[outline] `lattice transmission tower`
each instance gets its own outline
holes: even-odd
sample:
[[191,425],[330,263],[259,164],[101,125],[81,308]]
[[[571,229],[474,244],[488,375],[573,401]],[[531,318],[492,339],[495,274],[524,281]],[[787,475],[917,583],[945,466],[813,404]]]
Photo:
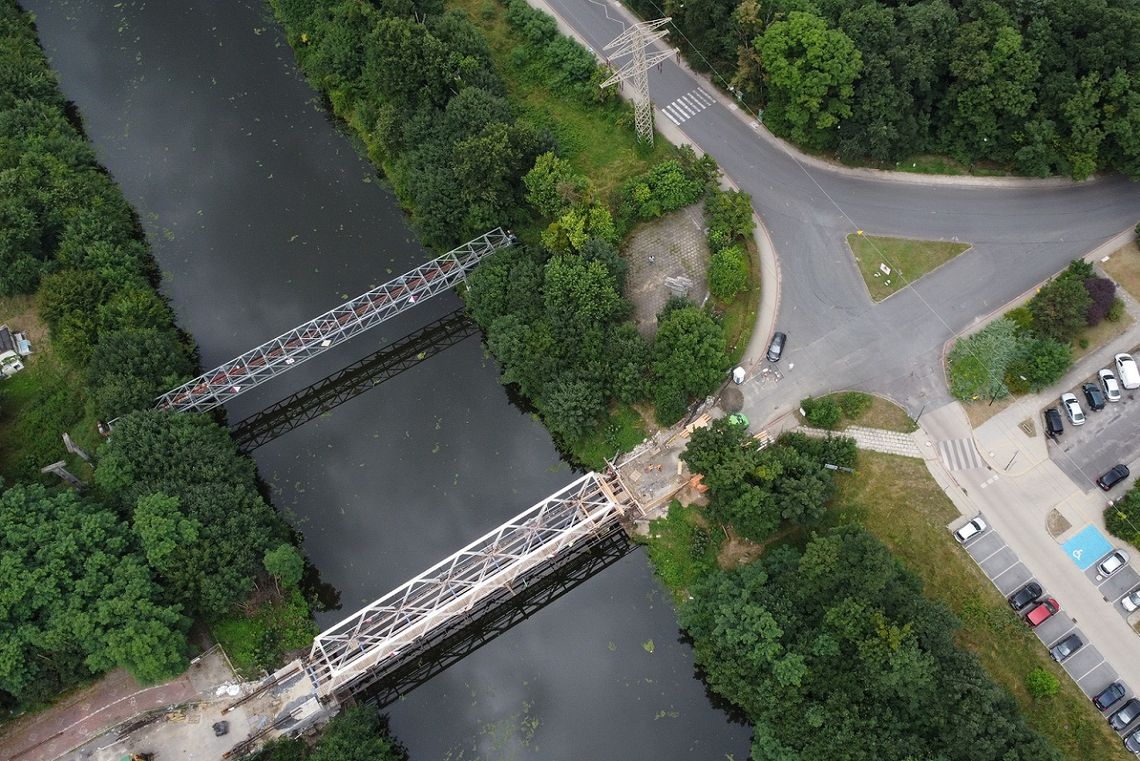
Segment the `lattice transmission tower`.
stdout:
[[647,53],[647,48],[654,42],[665,37],[669,32],[662,28],[672,20],[669,16],[661,19],[636,23],[605,46],[603,50],[609,52],[610,57],[617,58],[629,55],[631,59],[602,84],[602,89],[620,82],[631,81],[633,88],[633,99],[635,111],[635,122],[638,139],[652,146],[654,139],[654,127],[652,107],[648,85],[648,69],[673,56],[676,51],[671,50]]

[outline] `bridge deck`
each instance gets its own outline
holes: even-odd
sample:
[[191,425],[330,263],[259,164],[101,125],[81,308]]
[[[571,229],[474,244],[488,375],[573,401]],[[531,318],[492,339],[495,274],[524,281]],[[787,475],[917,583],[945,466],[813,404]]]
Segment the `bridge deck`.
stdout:
[[622,485],[613,471],[606,474],[588,473],[391,592],[316,636],[305,666],[322,698],[342,692],[380,663],[399,654],[400,650],[473,608],[481,599],[506,587],[521,576],[621,518],[634,518],[639,507]]
[[309,359],[402,312],[423,300],[453,287],[488,254],[512,244],[514,236],[500,227],[315,318],[169,391],[156,399],[155,408],[179,411],[208,411]]

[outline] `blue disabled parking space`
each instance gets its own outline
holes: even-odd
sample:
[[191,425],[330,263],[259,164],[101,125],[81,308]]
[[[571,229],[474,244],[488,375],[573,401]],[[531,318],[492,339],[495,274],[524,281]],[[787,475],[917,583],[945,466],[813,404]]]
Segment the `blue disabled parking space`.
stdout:
[[1070,558],[1082,571],[1088,569],[1095,561],[1104,556],[1112,550],[1112,546],[1103,535],[1096,526],[1090,524],[1063,544],[1063,549]]

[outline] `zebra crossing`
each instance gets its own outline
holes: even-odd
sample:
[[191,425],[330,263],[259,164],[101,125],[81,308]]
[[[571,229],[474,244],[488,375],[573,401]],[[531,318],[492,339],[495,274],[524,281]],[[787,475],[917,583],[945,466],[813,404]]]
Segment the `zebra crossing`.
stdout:
[[679,125],[715,103],[715,99],[700,87],[699,87],[672,101],[660,110],[675,124]]
[[938,450],[943,463],[948,470],[954,471],[970,469],[984,469],[986,466],[975,446],[972,439],[968,438],[944,440],[938,442]]

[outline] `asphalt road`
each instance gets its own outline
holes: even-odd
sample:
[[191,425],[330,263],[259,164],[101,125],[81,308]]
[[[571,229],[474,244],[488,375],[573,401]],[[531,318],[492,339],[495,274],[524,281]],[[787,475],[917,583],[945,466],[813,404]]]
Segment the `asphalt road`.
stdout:
[[[904,183],[887,178],[860,177],[804,164],[719,96],[717,102],[682,119],[677,128],[716,160],[741,188],[752,195],[753,205],[769,229],[779,257],[781,280],[778,328],[789,334],[788,350],[780,367],[798,363],[801,377],[795,384],[765,390],[765,412],[789,408],[800,396],[842,386],[884,392],[915,413],[923,405],[949,401],[939,367],[940,348],[949,337],[1140,219],[1140,187],[1116,176],[1077,186],[1006,188]],[[974,248],[881,304],[872,305],[844,239],[859,228],[873,234],[968,241]],[[618,3],[593,0],[545,0],[597,52],[622,31],[630,17]],[[658,108],[698,89],[716,95],[713,87],[672,60],[649,73],[651,95]],[[673,120],[659,109],[655,114],[659,125]],[[671,107],[668,113],[686,115]]]

